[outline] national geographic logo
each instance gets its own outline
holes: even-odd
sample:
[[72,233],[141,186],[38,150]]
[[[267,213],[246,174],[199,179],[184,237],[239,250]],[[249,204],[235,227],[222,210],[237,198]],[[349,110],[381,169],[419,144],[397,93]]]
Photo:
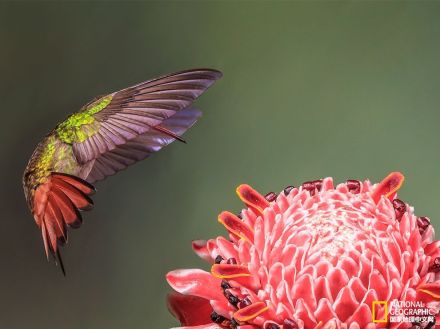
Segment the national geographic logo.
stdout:
[[[373,301],[372,306],[372,322],[375,323],[387,323],[388,321],[388,302],[386,301]],[[379,319],[377,318],[378,314],[377,314],[380,308],[380,306],[382,306],[384,310],[384,314]]]
[[372,323],[409,323],[421,325],[422,324],[427,324],[430,329],[435,323],[435,317],[438,311],[435,309],[428,307],[421,301],[400,301],[394,300],[390,302],[386,301],[372,301]]

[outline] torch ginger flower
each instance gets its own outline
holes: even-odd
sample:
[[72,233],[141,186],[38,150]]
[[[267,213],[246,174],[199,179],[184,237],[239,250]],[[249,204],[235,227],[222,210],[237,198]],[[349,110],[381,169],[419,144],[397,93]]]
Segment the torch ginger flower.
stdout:
[[[193,249],[201,258],[213,264],[209,273],[198,269],[176,270],[167,274],[167,280],[175,291],[168,296],[168,308],[181,323],[181,328],[204,329],[319,329],[432,328],[435,323],[389,323],[384,304],[375,304],[374,301],[420,301],[426,304],[437,318],[440,295],[440,241],[433,241],[434,231],[427,218],[415,216],[411,207],[395,197],[405,178],[399,173],[391,173],[381,183],[373,185],[368,181],[350,180],[335,187],[331,178],[304,183],[299,188],[289,187],[279,194],[271,193],[263,196],[247,185],[237,187],[237,194],[247,207],[238,215],[225,211],[217,218],[229,233],[229,239],[222,237],[205,241],[193,241]],[[376,319],[387,319],[382,323],[373,321],[373,307]]]

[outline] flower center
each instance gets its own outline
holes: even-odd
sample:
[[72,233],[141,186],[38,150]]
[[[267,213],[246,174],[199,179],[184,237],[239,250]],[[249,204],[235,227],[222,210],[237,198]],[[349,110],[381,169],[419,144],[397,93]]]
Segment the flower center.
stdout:
[[332,262],[336,261],[342,256],[352,250],[359,240],[371,235],[367,228],[370,221],[368,218],[359,216],[358,211],[344,207],[328,211],[317,211],[315,214],[304,219],[304,227],[310,232],[311,240],[311,244],[309,252],[309,257],[318,255],[320,259],[326,259]]

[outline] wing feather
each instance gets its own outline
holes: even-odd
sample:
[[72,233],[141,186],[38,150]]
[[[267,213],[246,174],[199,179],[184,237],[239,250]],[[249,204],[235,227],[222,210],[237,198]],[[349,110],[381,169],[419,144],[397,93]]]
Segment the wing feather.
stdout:
[[155,126],[159,126],[166,120],[172,117],[182,110],[189,107],[193,101],[211,86],[215,81],[221,77],[221,72],[209,69],[196,69],[181,72],[147,81],[102,97],[88,104],[76,115],[75,120],[69,119],[75,123],[61,125],[59,136],[64,138],[66,142],[71,142],[75,156],[80,164],[84,164],[98,158],[103,154],[112,150],[144,134],[151,133]]
[[100,132],[103,131],[109,138],[112,142],[115,147],[124,143],[125,141],[123,137],[117,132],[113,130],[110,126],[106,124],[107,125],[102,125]]
[[[105,152],[109,151],[116,147],[116,146],[112,138],[109,134],[111,134],[110,131],[109,133],[105,127],[102,127],[102,129],[100,129],[99,134],[104,142],[105,148],[106,146],[106,150]],[[103,151],[102,153],[104,153]]]
[[94,143],[97,147],[99,151],[99,155],[100,154],[104,153],[108,151],[108,148],[105,141],[100,133],[97,134],[93,136],[92,137]]
[[[147,132],[118,146],[112,150],[105,153],[96,159],[90,161],[94,162],[90,167],[90,171],[82,171],[82,178],[91,183],[101,180],[118,172],[135,163],[144,159],[168,144],[175,140],[175,138],[161,131],[150,129]],[[192,108],[188,108],[180,111],[169,119],[163,121],[160,127],[164,128],[174,134],[180,136],[193,125],[201,114],[201,112]]]

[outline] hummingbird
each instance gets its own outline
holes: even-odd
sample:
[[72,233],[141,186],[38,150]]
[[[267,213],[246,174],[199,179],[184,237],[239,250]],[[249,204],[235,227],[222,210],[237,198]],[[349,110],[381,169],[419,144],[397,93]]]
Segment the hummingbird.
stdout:
[[98,97],[86,104],[77,112],[70,115],[45,136],[36,147],[24,171],[22,183],[27,204],[41,233],[46,257],[52,256],[60,267],[64,275],[66,274],[59,248],[68,241],[68,228],[80,228],[82,221],[81,212],[92,209],[93,203],[91,196],[96,191],[94,186],[96,182],[104,179],[151,155],[176,140],[183,142],[182,134],[194,124],[202,113],[191,104],[216,81],[222,76],[222,72],[211,69],[192,69],[171,74],[143,82],[121,90]]

